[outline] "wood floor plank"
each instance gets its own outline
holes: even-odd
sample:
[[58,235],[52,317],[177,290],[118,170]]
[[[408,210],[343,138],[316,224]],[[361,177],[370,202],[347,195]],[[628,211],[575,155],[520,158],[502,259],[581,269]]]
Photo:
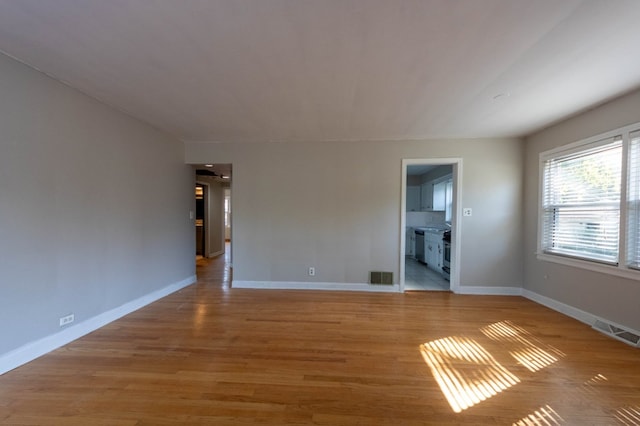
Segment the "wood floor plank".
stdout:
[[520,297],[454,295],[446,292],[412,292],[404,294],[229,289],[230,268],[222,258],[198,260],[198,282],[17,369],[0,376],[0,425],[167,425],[171,424],[272,425],[453,425],[466,424],[489,425],[640,425],[640,351],[596,332],[584,324]]

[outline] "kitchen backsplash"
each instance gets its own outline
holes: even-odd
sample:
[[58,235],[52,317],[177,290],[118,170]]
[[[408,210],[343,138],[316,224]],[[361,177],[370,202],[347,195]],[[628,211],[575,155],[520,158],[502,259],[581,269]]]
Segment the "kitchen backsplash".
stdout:
[[445,224],[445,211],[435,211],[433,212],[406,212],[406,227],[416,227],[429,225],[434,224]]

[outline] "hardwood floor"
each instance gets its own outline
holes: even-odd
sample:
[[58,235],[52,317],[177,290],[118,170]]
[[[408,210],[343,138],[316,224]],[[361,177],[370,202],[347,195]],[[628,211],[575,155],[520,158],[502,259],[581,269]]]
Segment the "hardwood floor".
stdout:
[[414,292],[403,294],[229,289],[230,271],[223,258],[198,260],[198,282],[45,356],[0,377],[0,424],[31,425],[148,425],[199,424],[242,425],[254,424],[385,425],[635,425],[640,424],[640,351],[595,332],[587,326],[520,297],[466,296],[442,292]]

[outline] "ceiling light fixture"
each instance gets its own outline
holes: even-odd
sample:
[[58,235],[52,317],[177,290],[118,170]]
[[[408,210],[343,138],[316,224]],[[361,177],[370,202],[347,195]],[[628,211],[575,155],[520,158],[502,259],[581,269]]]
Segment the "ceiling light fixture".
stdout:
[[213,167],[213,164],[206,164],[203,166],[208,167]]

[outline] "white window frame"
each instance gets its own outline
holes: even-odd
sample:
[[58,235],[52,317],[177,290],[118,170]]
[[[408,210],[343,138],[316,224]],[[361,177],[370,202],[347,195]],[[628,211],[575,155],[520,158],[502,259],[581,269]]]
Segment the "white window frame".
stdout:
[[[627,202],[628,190],[628,169],[630,134],[640,129],[640,122],[639,122],[566,145],[539,153],[538,211],[537,250],[536,254],[537,259],[607,274],[640,280],[640,270],[627,266],[627,216],[628,206]],[[587,149],[602,140],[622,135],[622,153],[619,238],[618,257],[619,261],[617,265],[612,265],[590,260],[569,257],[545,252],[542,245],[544,228],[544,202],[543,198],[544,192],[544,165],[548,159],[576,153]]]

